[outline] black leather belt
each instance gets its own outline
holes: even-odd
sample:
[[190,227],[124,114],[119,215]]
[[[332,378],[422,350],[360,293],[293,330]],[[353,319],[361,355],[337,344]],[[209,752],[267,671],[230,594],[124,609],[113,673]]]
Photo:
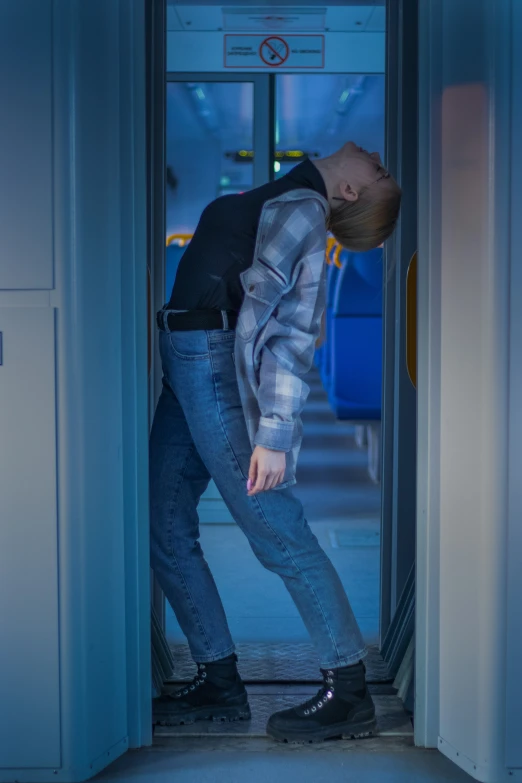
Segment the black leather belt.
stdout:
[[190,310],[183,312],[176,312],[163,309],[156,314],[156,322],[159,328],[164,331],[189,330],[235,329],[238,315],[236,311],[224,311],[208,309],[195,310]]

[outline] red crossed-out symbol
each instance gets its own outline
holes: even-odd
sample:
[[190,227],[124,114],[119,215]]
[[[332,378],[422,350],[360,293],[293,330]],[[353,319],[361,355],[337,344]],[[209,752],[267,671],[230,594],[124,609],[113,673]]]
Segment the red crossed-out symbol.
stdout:
[[261,43],[259,50],[259,54],[264,63],[272,67],[276,67],[280,66],[288,59],[289,53],[289,47],[287,43],[283,38],[276,36],[270,36]]

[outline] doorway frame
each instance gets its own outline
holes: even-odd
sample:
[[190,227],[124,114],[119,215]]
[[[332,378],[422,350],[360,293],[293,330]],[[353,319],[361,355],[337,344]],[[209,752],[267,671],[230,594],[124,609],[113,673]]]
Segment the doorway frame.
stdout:
[[417,366],[418,388],[417,418],[418,422],[417,445],[416,578],[415,723],[414,737],[416,746],[437,748],[439,734],[440,652],[440,604],[439,600],[440,576],[440,385],[441,344],[440,335],[441,291],[441,244],[440,223],[441,161],[440,127],[441,123],[441,105],[442,49],[432,44],[441,40],[442,6],[419,1],[418,40],[419,47],[418,70],[418,120],[419,124],[418,183],[431,183],[430,188],[419,185],[418,204],[418,227],[419,243],[417,305]]
[[[166,71],[163,86],[164,93],[163,136],[163,155],[161,173],[166,165],[166,99],[168,84],[173,83],[254,83],[254,134],[253,147],[256,152],[254,159],[253,188],[274,179],[274,171],[272,165],[275,137],[274,132],[276,104],[275,85],[276,73],[268,70],[261,72],[241,71],[233,72]],[[394,483],[387,498],[389,515],[381,511],[381,562],[380,571],[381,591],[379,605],[379,630],[381,645],[394,613],[398,597],[392,583],[397,570],[389,564],[396,553],[397,526],[396,521],[399,516],[396,487]],[[154,312],[160,309],[166,300],[165,281],[165,245],[163,240],[162,249],[158,247],[154,260]],[[386,368],[383,342],[383,394],[386,386],[393,391],[397,375],[401,374],[401,384],[410,383],[405,366],[398,372],[396,366],[403,354],[396,356],[395,346],[392,351],[392,364],[389,383],[384,383]],[[153,414],[161,389],[161,378],[157,330],[154,334],[154,355],[156,359],[156,370],[153,374],[151,422]],[[165,597],[154,578],[153,604],[164,631],[166,626]],[[383,326],[385,336],[387,331],[386,306],[391,312],[393,322],[396,316],[396,306],[390,307],[390,290],[395,295],[397,284],[394,278],[387,295],[388,305],[383,302]],[[390,125],[388,118],[390,98],[387,94],[384,110],[386,115],[385,138],[386,144],[389,148]],[[310,71],[317,75],[352,75],[353,71],[325,72]],[[385,471],[381,470],[381,503],[384,503]],[[392,406],[390,417],[393,421],[389,431],[392,436],[397,415]],[[284,75],[303,75],[300,70],[284,70]],[[385,405],[381,421],[383,433],[387,431],[385,427]],[[383,437],[380,459],[384,462],[385,442]],[[400,238],[390,255],[400,252]],[[403,263],[398,273],[405,277],[406,271]],[[164,217],[166,206],[164,199],[162,207]],[[166,234],[164,223],[161,238]],[[386,78],[388,66],[382,74]],[[390,460],[394,458],[393,445]],[[395,113],[392,121],[398,121]],[[404,404],[400,410],[404,416]],[[164,187],[161,195],[165,200]],[[396,340],[394,331],[392,342]],[[383,615],[383,603],[386,607]]]
[[380,629],[382,645],[394,619],[403,590],[407,587],[415,559],[416,517],[416,416],[417,394],[407,370],[406,309],[407,305],[406,282],[411,259],[417,247],[417,159],[408,152],[416,148],[418,136],[417,117],[417,25],[416,14],[417,0],[389,0],[387,5],[386,90],[385,125],[387,165],[400,182],[403,191],[399,223],[394,235],[385,243],[385,263],[383,283],[383,388],[382,421],[382,509]]

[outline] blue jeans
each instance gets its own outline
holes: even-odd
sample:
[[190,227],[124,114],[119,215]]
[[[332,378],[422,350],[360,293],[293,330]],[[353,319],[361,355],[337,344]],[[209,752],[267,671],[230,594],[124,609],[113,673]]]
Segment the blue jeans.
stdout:
[[188,641],[195,662],[210,662],[227,656],[235,650],[219,594],[199,543],[198,502],[212,477],[233,517],[248,539],[254,553],[265,567],[280,575],[293,599],[315,645],[322,668],[334,668],[352,664],[366,656],[365,645],[339,576],[304,518],[303,507],[290,488],[268,491],[250,497],[245,493],[252,449],[248,436],[237,383],[233,352],[234,330],[160,331],[160,351],[163,369],[163,387],[154,418],[150,441],[150,483],[151,565]]

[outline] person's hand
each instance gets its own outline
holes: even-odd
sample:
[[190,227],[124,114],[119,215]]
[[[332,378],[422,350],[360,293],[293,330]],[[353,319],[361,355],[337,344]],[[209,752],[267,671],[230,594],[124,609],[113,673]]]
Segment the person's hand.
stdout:
[[274,487],[282,482],[284,476],[286,465],[286,453],[282,451],[273,450],[257,445],[254,450],[250,461],[248,490],[247,495],[252,496],[262,491],[266,491]]

